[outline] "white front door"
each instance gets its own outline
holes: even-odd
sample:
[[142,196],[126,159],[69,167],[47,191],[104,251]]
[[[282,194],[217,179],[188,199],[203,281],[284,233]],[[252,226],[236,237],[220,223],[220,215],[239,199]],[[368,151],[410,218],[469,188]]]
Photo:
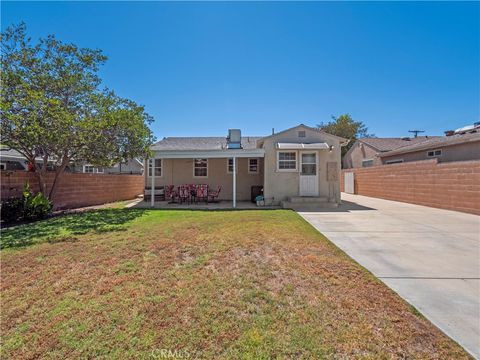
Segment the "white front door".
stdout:
[[300,183],[299,196],[318,196],[318,173],[317,152],[300,152]]

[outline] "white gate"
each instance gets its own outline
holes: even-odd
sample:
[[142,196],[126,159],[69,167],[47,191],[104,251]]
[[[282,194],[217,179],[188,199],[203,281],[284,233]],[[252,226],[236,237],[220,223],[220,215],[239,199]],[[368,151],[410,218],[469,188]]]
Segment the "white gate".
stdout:
[[345,192],[350,194],[354,194],[354,172],[345,172],[344,175],[344,190]]

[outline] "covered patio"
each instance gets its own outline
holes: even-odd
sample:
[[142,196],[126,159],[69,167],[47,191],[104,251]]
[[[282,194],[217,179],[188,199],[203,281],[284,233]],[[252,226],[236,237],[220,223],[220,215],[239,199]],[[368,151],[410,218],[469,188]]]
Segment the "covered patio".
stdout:
[[147,201],[140,205],[158,208],[176,208],[180,209],[201,208],[215,209],[236,208],[256,208],[256,204],[250,201],[252,188],[263,189],[264,177],[263,166],[264,150],[256,148],[245,149],[241,148],[234,149],[226,148],[218,150],[154,150],[154,156],[147,161],[148,169],[146,173],[145,194]]

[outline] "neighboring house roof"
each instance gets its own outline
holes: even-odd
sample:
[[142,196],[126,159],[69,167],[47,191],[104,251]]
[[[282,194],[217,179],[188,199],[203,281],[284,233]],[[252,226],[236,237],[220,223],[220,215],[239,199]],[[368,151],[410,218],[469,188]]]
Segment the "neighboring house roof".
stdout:
[[370,146],[380,152],[384,152],[394,150],[406,146],[410,146],[414,144],[422,143],[431,139],[442,138],[438,136],[417,136],[419,137],[409,138],[361,138],[356,141],[358,141],[365,144]]
[[[22,160],[26,160],[26,158],[21,154],[17,151],[13,149],[1,148],[0,151],[0,157],[4,158],[8,158]],[[36,158],[39,160],[41,160],[41,158]]]
[[[152,146],[152,150],[222,150],[227,148],[227,142],[226,137],[167,137]],[[242,136],[241,143],[243,149],[255,149],[257,141],[263,137],[255,136]]]
[[377,156],[384,157],[391,156],[401,154],[424,150],[434,149],[449,146],[480,141],[480,133],[467,133],[469,134],[456,135],[441,137],[435,137],[423,142],[406,146],[387,152],[382,153]]

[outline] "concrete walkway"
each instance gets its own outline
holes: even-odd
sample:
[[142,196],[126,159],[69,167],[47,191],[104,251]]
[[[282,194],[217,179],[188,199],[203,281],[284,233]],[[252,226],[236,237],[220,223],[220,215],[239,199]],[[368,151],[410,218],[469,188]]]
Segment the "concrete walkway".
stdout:
[[314,212],[298,212],[303,217],[349,255],[379,278],[402,297],[414,306],[433,323],[478,359],[480,359],[480,216],[355,195],[342,194],[343,203],[339,208]]

